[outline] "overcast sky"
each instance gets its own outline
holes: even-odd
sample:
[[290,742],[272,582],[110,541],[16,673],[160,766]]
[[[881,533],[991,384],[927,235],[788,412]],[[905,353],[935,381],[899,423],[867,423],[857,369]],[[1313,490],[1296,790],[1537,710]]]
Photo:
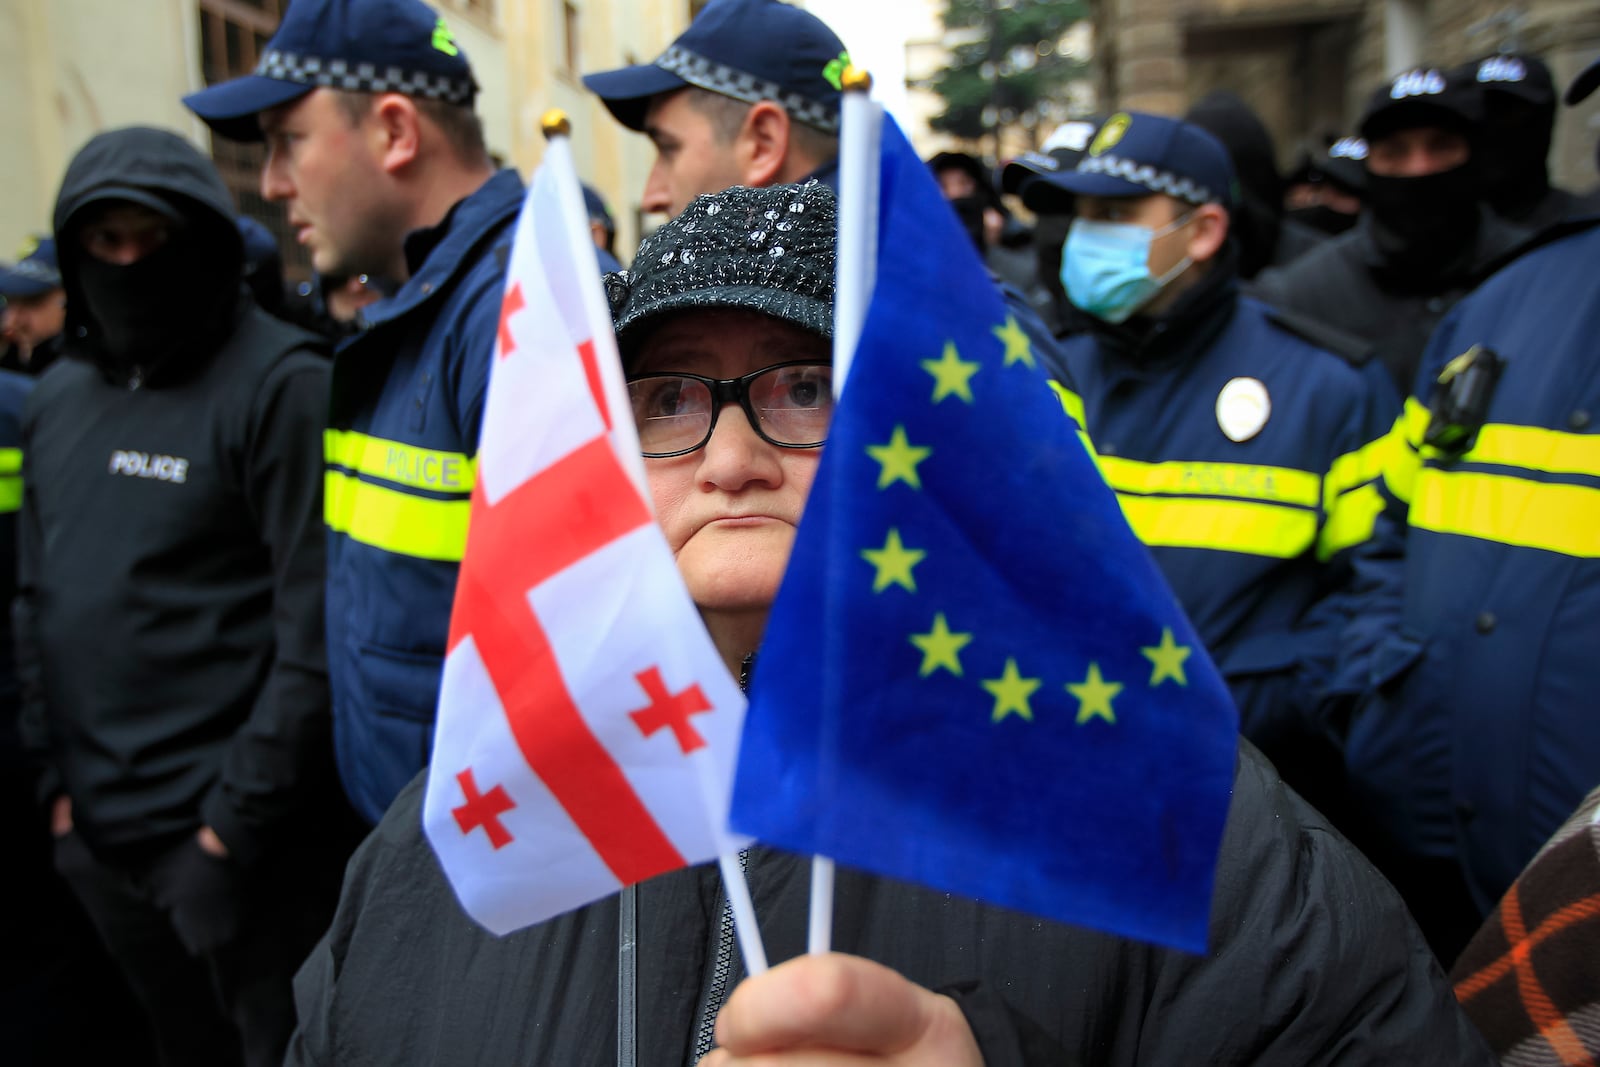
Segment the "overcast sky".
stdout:
[[903,125],[907,124],[905,82],[905,49],[908,25],[921,25],[926,17],[927,4],[921,0],[806,0],[804,6],[830,26],[844,42],[856,65],[865,67],[874,77],[875,95]]

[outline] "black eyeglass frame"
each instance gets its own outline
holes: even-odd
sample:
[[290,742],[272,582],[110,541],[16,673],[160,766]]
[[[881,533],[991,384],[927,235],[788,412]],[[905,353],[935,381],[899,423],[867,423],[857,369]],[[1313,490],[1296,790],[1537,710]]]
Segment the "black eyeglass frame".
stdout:
[[832,369],[832,361],[796,360],[773,364],[735,379],[715,379],[685,372],[656,372],[627,377],[627,384],[661,378],[689,379],[704,384],[711,394],[712,403],[709,423],[703,439],[691,447],[669,452],[652,452],[641,450],[643,458],[674,458],[695,452],[706,446],[714,433],[721,410],[731,402],[737,403],[744,413],[750,426],[762,440],[777,447],[792,449],[810,449],[823,447],[827,440],[804,444],[794,444],[776,440],[763,431],[750,399],[749,384],[756,379],[785,367],[811,367]]

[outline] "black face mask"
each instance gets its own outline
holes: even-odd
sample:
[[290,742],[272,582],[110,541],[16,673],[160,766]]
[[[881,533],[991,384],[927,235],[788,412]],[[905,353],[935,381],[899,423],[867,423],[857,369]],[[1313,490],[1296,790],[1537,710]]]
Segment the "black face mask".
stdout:
[[77,263],[77,280],[93,323],[92,334],[97,348],[111,363],[126,367],[168,364],[194,354],[218,339],[222,326],[231,319],[238,296],[238,278],[217,269],[216,257],[199,254],[185,235],[172,240],[133,263],[125,265],[110,264],[86,255]]
[[1310,206],[1292,209],[1286,212],[1286,216],[1302,224],[1329,235],[1337,235],[1350,229],[1358,221],[1358,214],[1339,211],[1325,204],[1318,204]]
[[987,203],[985,199],[979,196],[951,198],[949,202],[975,246],[982,253],[986,247],[984,236],[984,215]]
[[1545,117],[1529,114],[1499,115],[1486,124],[1483,140],[1489,149],[1483,153],[1482,175],[1485,200],[1499,213],[1514,220],[1529,213],[1550,189],[1546,162],[1550,148],[1552,115]]
[[1470,162],[1447,171],[1416,177],[1394,177],[1369,174],[1366,195],[1367,209],[1371,212],[1379,248],[1394,267],[1431,274],[1455,261],[1475,241],[1479,220],[1480,175]]

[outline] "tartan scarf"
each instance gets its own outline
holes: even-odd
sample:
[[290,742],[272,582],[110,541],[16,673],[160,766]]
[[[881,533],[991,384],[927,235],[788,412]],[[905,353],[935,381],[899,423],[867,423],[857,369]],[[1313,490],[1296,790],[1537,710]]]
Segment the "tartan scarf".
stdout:
[[1507,1067],[1600,1067],[1600,789],[1595,790],[1526,868],[1456,962],[1450,975],[1459,1001]]

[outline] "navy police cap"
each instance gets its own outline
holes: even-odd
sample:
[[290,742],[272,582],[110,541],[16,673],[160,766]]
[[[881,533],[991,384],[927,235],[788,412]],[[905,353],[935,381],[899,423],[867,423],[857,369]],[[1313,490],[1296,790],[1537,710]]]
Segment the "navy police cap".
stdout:
[[275,35],[270,39],[253,73],[185,96],[183,102],[217,133],[234,140],[260,140],[258,113],[289,103],[319,87],[362,92],[391,92],[458,105],[470,105],[478,88],[468,61],[442,17],[420,0],[292,0]]
[[1039,176],[1074,168],[1088,148],[1090,140],[1103,123],[1103,117],[1071,120],[1057,127],[1036,152],[1030,152],[1006,162],[1001,170],[1000,183],[1002,192],[1014,195],[1024,194],[1025,187]]
[[1181,119],[1125,110],[1108,117],[1072,170],[1042,173],[1023,189],[1024,203],[1033,211],[1048,213],[1071,209],[1064,194],[1112,198],[1128,198],[1162,194],[1192,204],[1218,203],[1230,208],[1235,200],[1235,175],[1230,157],[1221,142],[1200,127]]
[[0,266],[0,296],[21,298],[41,295],[62,286],[54,240],[48,237],[35,237],[29,239],[19,254],[17,264],[10,266]]
[[684,32],[653,62],[583,76],[583,84],[601,99],[616,119],[631,130],[643,131],[648,101],[659,94],[694,86],[749,103],[770,100],[780,104],[793,119],[829,134],[838,132],[842,73],[849,60],[841,40],[816,16],[779,0],[711,0]]

